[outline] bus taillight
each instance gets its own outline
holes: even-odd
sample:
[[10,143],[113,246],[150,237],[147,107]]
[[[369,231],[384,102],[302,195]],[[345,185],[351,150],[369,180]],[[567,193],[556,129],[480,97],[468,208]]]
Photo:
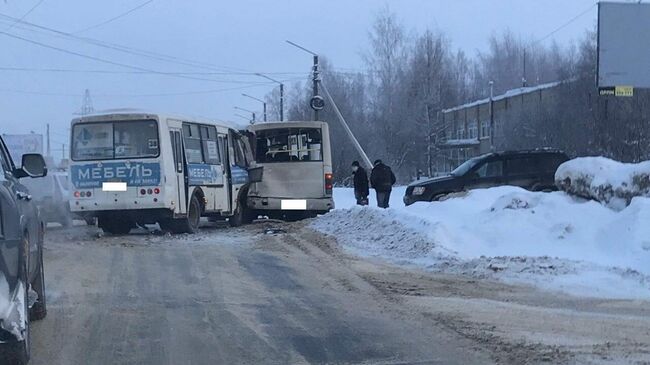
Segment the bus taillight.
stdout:
[[333,183],[333,174],[331,173],[326,173],[325,176],[325,186],[326,194],[330,194],[332,193]]
[[155,193],[156,195],[160,193],[160,188],[155,187],[153,191],[154,191],[154,195]]

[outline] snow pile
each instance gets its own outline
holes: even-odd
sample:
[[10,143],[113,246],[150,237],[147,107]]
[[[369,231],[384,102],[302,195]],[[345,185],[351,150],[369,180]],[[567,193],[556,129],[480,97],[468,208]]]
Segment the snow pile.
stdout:
[[[338,209],[320,217],[312,223],[315,228],[325,233],[335,235],[341,244],[360,255],[377,257],[401,264],[417,265],[433,271],[462,274],[511,282],[529,283],[542,287],[576,294],[605,297],[650,298],[650,220],[650,198],[633,198],[629,207],[617,212],[593,201],[574,198],[561,192],[548,193],[530,192],[519,188],[507,186],[470,191],[466,196],[439,202],[419,203],[406,207],[401,204],[387,210],[370,207],[349,206],[354,203],[351,189],[339,189],[334,193]],[[402,197],[395,193],[394,200]]]
[[639,196],[650,197],[650,161],[634,164],[622,163],[602,157],[584,157],[568,161],[560,165],[555,175],[556,185],[562,190],[570,194],[590,199],[594,199],[614,209],[620,210],[629,205],[633,198]]

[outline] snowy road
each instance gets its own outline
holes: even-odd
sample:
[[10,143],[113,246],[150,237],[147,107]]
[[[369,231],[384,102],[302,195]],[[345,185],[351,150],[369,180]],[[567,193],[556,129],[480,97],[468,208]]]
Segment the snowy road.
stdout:
[[205,229],[200,235],[171,237],[148,235],[96,238],[91,229],[79,226],[68,232],[50,230],[45,253],[49,312],[45,321],[34,323],[32,364],[204,364],[373,363],[480,364],[490,362],[488,356],[471,350],[473,342],[420,317],[403,313],[400,307],[360,277],[315,236],[289,228],[289,233],[264,234],[262,224],[240,229]]
[[164,236],[137,234],[120,237],[96,237],[96,230],[80,226],[68,231],[49,230],[45,257],[49,312],[45,321],[33,323],[33,364],[493,364],[600,364],[647,363],[650,359],[650,302],[634,300],[613,300],[575,297],[464,275],[441,274],[351,255],[336,242],[308,227],[310,222],[288,224],[254,225],[239,229],[207,228],[196,235]]

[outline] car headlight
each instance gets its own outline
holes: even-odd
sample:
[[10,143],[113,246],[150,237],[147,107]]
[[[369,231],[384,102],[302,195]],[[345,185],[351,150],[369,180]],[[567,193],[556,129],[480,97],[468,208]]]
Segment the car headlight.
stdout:
[[417,186],[419,187],[414,187],[412,194],[415,195],[422,195],[425,191],[425,187],[421,186]]

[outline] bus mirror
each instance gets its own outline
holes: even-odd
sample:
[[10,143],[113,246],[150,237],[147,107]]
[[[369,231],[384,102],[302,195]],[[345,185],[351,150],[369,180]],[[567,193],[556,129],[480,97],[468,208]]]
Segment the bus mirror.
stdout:
[[256,167],[248,168],[248,172],[249,182],[254,183],[261,182],[263,177],[263,166],[260,166]]

